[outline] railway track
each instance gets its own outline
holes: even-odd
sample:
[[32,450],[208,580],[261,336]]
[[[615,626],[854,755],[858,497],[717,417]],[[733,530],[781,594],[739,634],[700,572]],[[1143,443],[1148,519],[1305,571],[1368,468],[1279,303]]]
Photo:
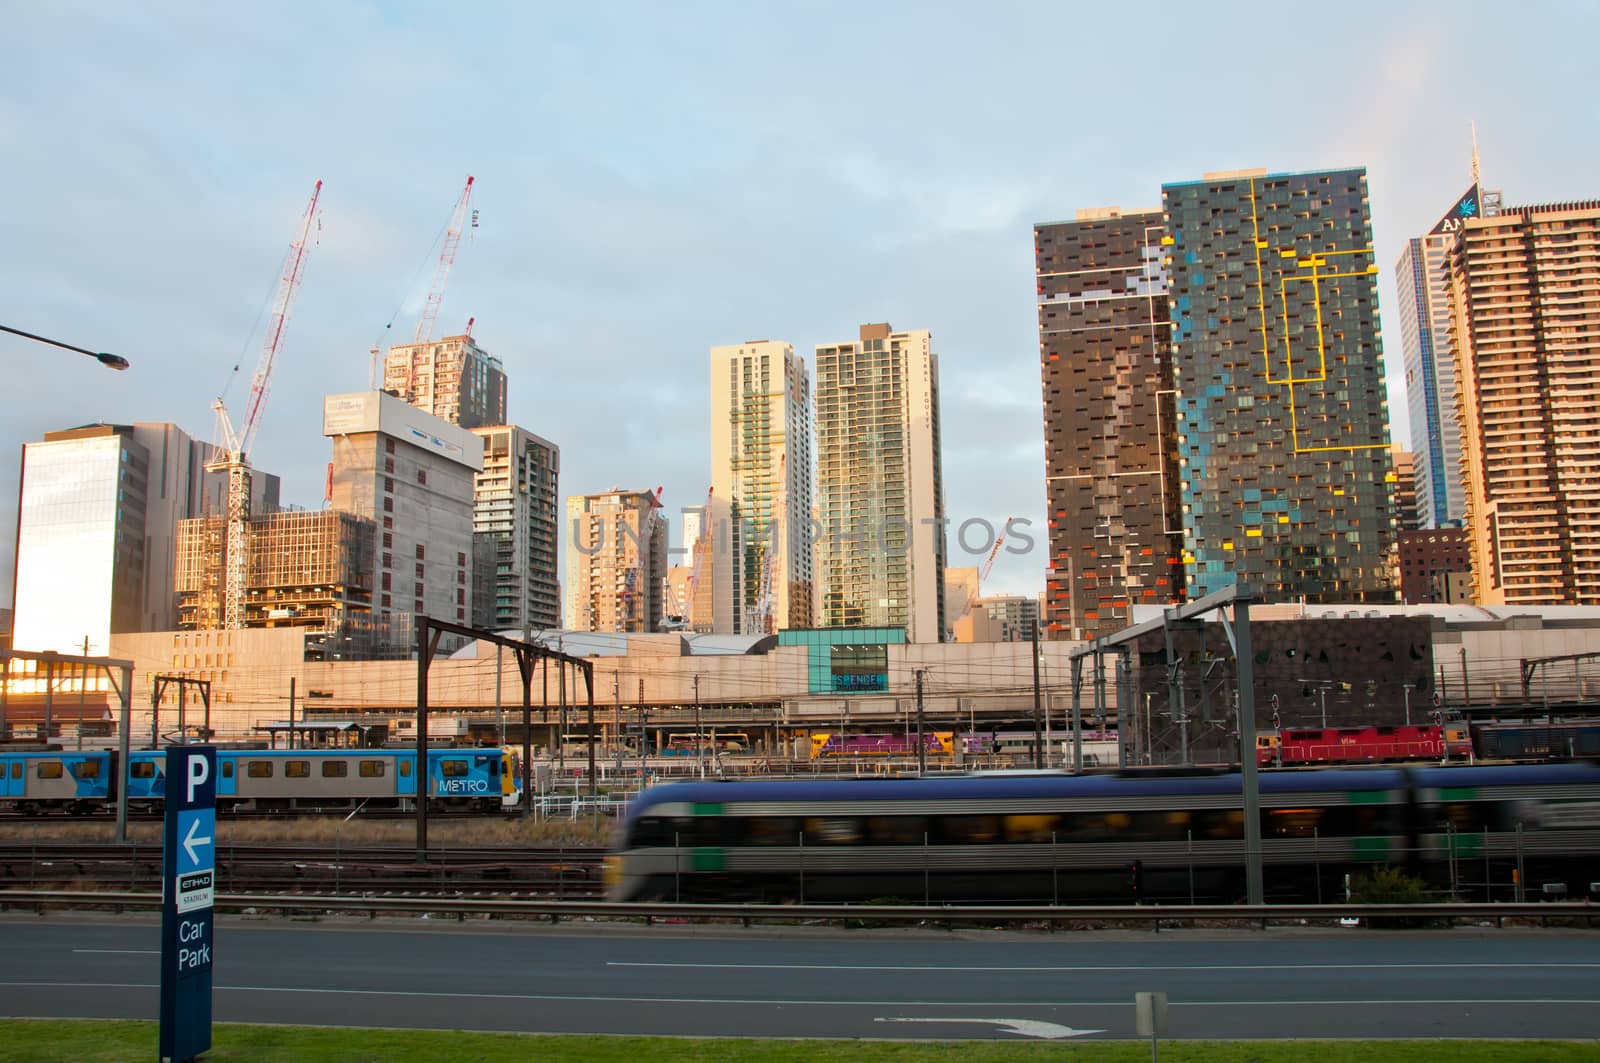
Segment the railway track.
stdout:
[[[472,893],[578,900],[598,898],[602,892],[600,869],[602,852],[599,848],[429,847],[427,864],[417,863],[415,848],[387,846],[307,846],[219,845],[217,855],[217,889],[232,892],[337,892]],[[61,889],[161,889],[161,849],[159,845],[62,844],[0,844],[0,888]]]

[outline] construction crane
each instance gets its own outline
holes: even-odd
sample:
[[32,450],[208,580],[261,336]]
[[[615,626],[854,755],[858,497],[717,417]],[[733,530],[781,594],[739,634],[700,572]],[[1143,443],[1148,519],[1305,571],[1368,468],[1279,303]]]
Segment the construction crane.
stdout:
[[425,306],[418,323],[414,343],[421,344],[429,342],[442,301],[445,285],[460,242],[475,178],[469,175],[450,220]]
[[289,247],[279,281],[274,306],[242,419],[236,432],[222,396],[213,403],[221,445],[205,468],[226,473],[227,482],[221,628],[236,629],[244,627],[244,602],[248,563],[248,524],[251,508],[250,468],[247,458],[260,423],[275,364],[281,350],[293,302],[303,276],[313,225],[321,226],[317,210],[323,181],[318,180],[300,223],[297,239]]
[[[996,561],[998,555],[1005,540],[1005,533],[1003,529],[997,536],[979,573],[977,593],[969,596],[962,611],[950,624],[953,635],[954,626],[968,615],[982,591],[982,584],[988,577]],[[1013,518],[1008,518],[1002,528],[1009,528]]]

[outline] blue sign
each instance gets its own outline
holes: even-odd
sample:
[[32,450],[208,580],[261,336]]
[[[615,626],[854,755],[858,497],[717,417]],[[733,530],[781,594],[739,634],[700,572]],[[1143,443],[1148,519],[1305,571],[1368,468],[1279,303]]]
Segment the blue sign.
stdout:
[[193,1059],[211,1048],[213,921],[216,833],[215,827],[216,751],[211,746],[177,746],[167,749],[163,863],[162,954],[160,1005],[160,1055],[176,1063]]

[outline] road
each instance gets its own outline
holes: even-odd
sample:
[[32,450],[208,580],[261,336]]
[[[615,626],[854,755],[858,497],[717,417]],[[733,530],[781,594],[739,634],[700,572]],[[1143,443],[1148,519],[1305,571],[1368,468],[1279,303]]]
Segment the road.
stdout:
[[[1169,994],[1170,1035],[1177,1038],[1600,1037],[1600,934],[1590,932],[1448,931],[1435,933],[1323,931],[1035,934],[894,930],[552,927],[511,924],[300,923],[228,918],[216,929],[215,1016],[218,1021],[648,1035],[929,1039],[1133,1037],[1135,992],[1154,989]],[[154,922],[88,917],[67,920],[0,916],[0,1013],[12,1016],[154,1018],[159,980],[158,927]]]

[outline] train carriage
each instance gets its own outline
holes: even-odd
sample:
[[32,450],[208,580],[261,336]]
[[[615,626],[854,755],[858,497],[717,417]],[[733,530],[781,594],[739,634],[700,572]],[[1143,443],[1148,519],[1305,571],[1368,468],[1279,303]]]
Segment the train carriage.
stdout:
[[0,754],[0,805],[26,813],[42,811],[90,812],[102,807],[111,789],[111,755],[103,751],[76,752],[43,751]]
[[[612,898],[865,900],[884,898],[932,902],[1037,901],[1233,901],[1243,898],[1245,849],[1240,778],[1236,773],[1184,775],[1040,775],[868,781],[680,783],[648,790],[630,808],[607,866]],[[1345,875],[1388,863],[1440,878],[1451,869],[1429,824],[1447,787],[1399,767],[1264,773],[1260,796],[1263,863],[1269,900],[1333,899]],[[1559,871],[1576,884],[1595,871],[1600,839],[1591,832],[1524,826],[1548,832],[1539,845],[1563,854]],[[1572,764],[1573,775],[1538,783],[1581,804],[1600,783],[1600,766]],[[1537,769],[1499,767],[1477,785],[1504,795],[1529,784],[1502,773]]]

